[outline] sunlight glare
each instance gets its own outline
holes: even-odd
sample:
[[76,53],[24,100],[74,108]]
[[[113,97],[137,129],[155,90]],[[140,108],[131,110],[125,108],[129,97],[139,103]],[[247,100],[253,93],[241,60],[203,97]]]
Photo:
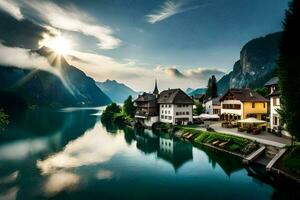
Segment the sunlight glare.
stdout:
[[45,37],[44,41],[42,41],[42,45],[50,48],[58,54],[67,54],[71,49],[71,45],[72,47],[70,40],[62,36],[56,36],[58,37],[46,38]]

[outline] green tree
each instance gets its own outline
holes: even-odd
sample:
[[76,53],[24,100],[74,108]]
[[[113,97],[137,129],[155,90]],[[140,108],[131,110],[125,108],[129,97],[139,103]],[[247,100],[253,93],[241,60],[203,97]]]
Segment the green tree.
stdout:
[[214,75],[211,77],[211,98],[215,98],[218,97],[217,81]]
[[8,115],[5,114],[3,109],[0,109],[0,130],[6,125],[8,124]]
[[214,98],[218,97],[217,81],[214,75],[210,78],[209,78],[207,86],[206,94],[205,98],[207,99],[210,98]]
[[197,104],[195,110],[194,108],[194,113],[195,115],[199,115],[203,113],[204,113],[204,108],[202,104]]
[[113,102],[114,103],[112,103],[106,107],[106,108],[103,112],[101,116],[101,121],[106,122],[112,122],[114,115],[118,113],[121,113],[121,107],[117,105],[117,104]]
[[134,117],[136,109],[132,100],[132,96],[131,95],[124,101],[123,110],[124,112],[127,116]]
[[210,77],[208,81],[207,88],[205,98],[207,99],[211,97],[212,93],[211,89],[212,81]]
[[298,139],[300,139],[300,106],[299,102],[300,96],[300,83],[299,79],[300,75],[300,58],[299,54],[300,38],[300,31],[299,27],[300,21],[300,0],[294,0],[290,3],[288,11],[286,11],[285,18],[283,25],[284,30],[282,36],[279,48],[278,71],[280,88],[281,88],[281,110],[280,114],[282,119],[286,124],[287,131],[288,131]]
[[264,97],[266,97],[268,94],[268,89],[265,87],[261,87],[263,88],[259,88],[255,89],[256,92]]

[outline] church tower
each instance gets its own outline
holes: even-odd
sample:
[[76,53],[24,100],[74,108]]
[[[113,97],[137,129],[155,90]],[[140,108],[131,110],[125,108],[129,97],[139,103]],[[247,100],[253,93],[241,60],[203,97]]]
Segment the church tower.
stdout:
[[159,94],[159,91],[157,85],[157,80],[155,80],[155,87],[153,93],[155,96],[156,94],[156,98]]

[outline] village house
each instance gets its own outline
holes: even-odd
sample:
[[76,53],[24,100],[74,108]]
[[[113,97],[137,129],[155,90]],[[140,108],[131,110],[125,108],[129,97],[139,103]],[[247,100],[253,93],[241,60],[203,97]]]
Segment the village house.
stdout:
[[220,98],[221,108],[221,118],[224,120],[238,120],[247,118],[252,117],[256,118],[260,120],[266,120],[266,119],[268,115],[268,100],[256,92],[250,89],[246,88],[247,89],[230,89]]
[[[278,111],[280,108],[280,91],[278,83],[279,81],[278,77],[274,77],[268,81],[264,86],[269,89],[269,93],[268,97],[270,98],[270,127],[271,131],[278,131],[281,129],[283,129],[283,127],[281,127],[280,118]],[[281,133],[286,136],[290,137],[290,134],[287,132],[283,130],[281,130]]]
[[220,97],[215,97],[217,98],[210,98],[204,101],[204,105],[205,111],[206,114],[217,115],[221,115],[221,108]]
[[176,124],[185,124],[192,123],[193,121],[193,100],[184,92],[180,89],[167,89],[169,90],[162,91],[159,95],[157,102],[159,105],[159,120],[160,122]]
[[159,93],[157,85],[157,82],[155,82],[155,87],[153,93],[148,93],[144,92],[143,94],[138,96],[138,98],[134,101],[137,109],[136,111],[135,118],[137,121],[138,122],[147,127],[151,127],[153,124],[154,123],[159,121],[159,107],[157,103],[157,100]]

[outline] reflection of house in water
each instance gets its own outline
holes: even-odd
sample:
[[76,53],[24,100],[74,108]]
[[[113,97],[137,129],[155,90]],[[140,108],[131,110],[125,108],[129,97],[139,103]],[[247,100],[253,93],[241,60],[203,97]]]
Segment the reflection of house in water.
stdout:
[[158,140],[159,142],[158,136],[152,133],[152,131],[145,129],[145,130],[140,132],[138,131],[136,132],[137,148],[141,150],[142,151],[147,154],[148,153],[154,153],[157,151],[158,147]]
[[213,150],[207,147],[203,146],[204,147],[200,149],[204,152],[205,152],[208,157],[210,163],[212,164],[213,168],[215,168],[216,164],[218,164],[222,170],[226,173],[228,177],[234,172],[238,171],[244,168],[242,162],[242,160],[232,155],[224,153],[224,152],[217,151],[213,151]]
[[159,157],[171,163],[175,169],[176,170],[186,162],[193,159],[192,149],[192,145],[189,143],[187,143],[176,138],[171,137],[171,135],[162,135],[159,139],[159,144],[158,157]]

